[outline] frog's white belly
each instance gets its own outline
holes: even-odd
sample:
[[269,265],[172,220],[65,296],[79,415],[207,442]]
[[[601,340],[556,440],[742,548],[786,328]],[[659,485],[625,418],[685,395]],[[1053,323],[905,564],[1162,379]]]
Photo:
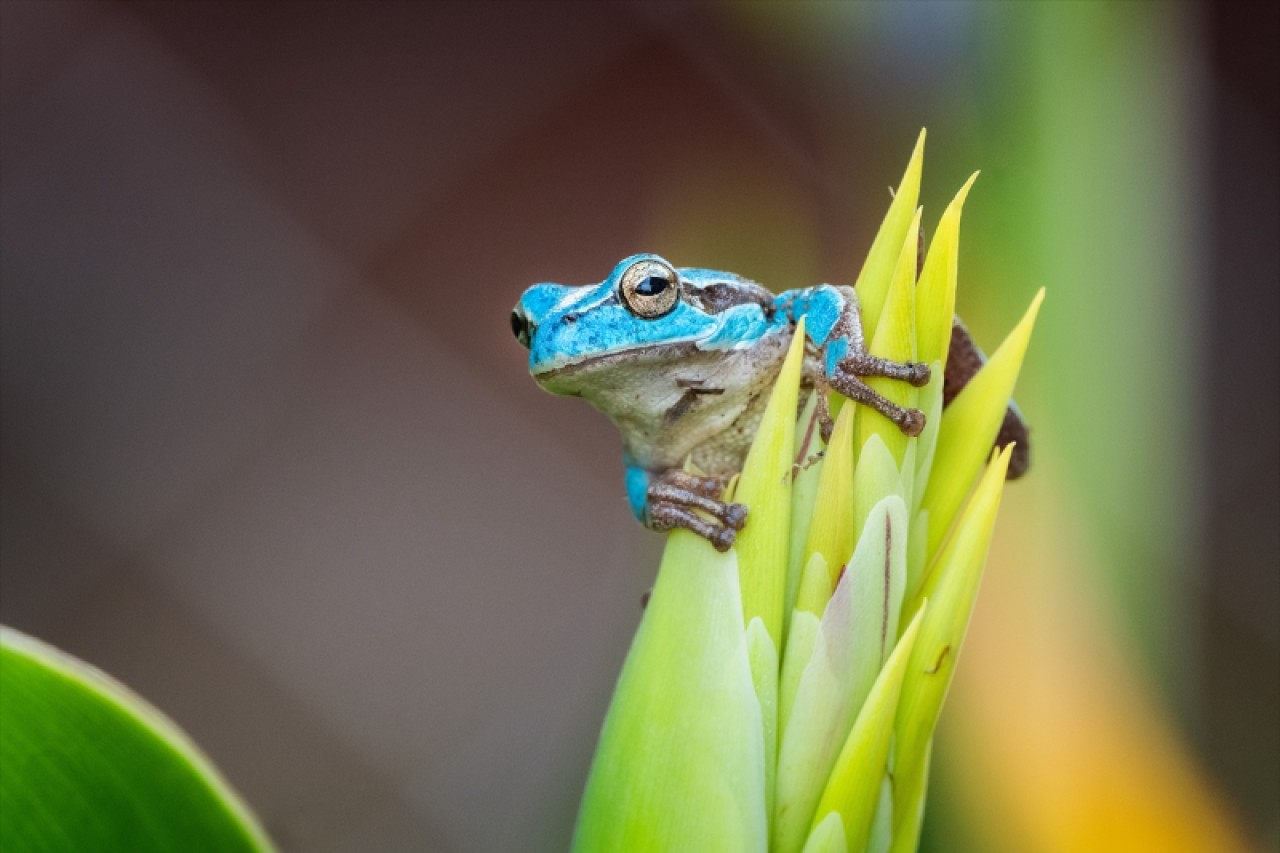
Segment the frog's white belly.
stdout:
[[727,351],[692,351],[675,358],[637,359],[623,366],[613,366],[607,383],[584,383],[582,395],[616,422],[624,439],[626,451],[633,463],[653,472],[681,466],[687,457],[706,474],[725,475],[739,471],[786,353],[791,334],[781,333],[767,336],[750,347]]

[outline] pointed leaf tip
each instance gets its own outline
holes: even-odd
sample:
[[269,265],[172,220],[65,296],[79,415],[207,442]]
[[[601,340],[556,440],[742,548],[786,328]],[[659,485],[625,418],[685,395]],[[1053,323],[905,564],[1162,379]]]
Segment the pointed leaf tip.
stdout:
[[957,193],[944,212],[937,226],[927,252],[916,293],[916,302],[919,358],[927,363],[939,360],[945,361],[950,341],[951,328],[955,310],[955,295],[957,286],[960,221],[964,203],[979,173],[975,171]]
[[[877,326],[873,332],[867,332],[870,353],[897,362],[907,362],[916,360],[916,282],[918,238],[922,209],[917,207],[901,245]],[[907,438],[898,426],[882,415],[868,407],[859,412],[859,447],[872,435],[879,435],[900,464],[906,452]],[[864,381],[875,391],[898,405],[914,409],[919,389],[905,382],[881,377],[872,377]]]
[[909,162],[922,160],[925,143],[927,135],[927,128],[921,128]]
[[994,442],[1014,388],[1044,294],[1042,288],[1032,301],[1023,317],[1001,344],[992,357],[944,411],[929,483],[921,506],[930,512],[930,520],[927,553],[931,559],[943,542]]
[[860,271],[855,284],[859,298],[864,334],[867,340],[872,340],[892,279],[893,271],[917,207],[921,180],[926,132],[922,129],[904,174]]

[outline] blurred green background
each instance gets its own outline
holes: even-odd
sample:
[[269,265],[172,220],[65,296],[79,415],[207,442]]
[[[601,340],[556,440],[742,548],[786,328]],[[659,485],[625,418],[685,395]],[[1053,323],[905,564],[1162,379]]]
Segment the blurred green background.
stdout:
[[999,537],[937,746],[925,849],[1015,851],[1276,849],[1280,844],[1280,560],[1278,401],[1276,11],[1259,5],[1156,3],[249,3],[5,0],[0,5],[0,266],[3,511],[0,617],[118,675],[186,727],[254,806],[285,850],[560,849],[566,844],[594,740],[661,543],[629,521],[611,426],[583,406],[538,393],[506,328],[511,303],[534,280],[590,283],[631,252],[656,251],[677,264],[733,270],[775,288],[852,281],[920,128],[928,129],[922,197],[927,228],[972,170],[982,170],[963,218],[959,309],[978,339],[994,347],[1041,285],[1049,291],[1017,394],[1035,437],[1033,475],[1007,492]]

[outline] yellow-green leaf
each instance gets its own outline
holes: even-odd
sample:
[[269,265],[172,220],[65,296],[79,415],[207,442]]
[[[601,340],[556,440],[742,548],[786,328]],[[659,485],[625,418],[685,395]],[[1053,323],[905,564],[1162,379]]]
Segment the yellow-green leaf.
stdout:
[[[923,760],[916,761],[909,767],[899,768],[894,757],[893,792],[895,798],[888,808],[892,826],[889,835],[890,842],[887,848],[890,853],[917,853],[927,793],[932,745],[931,739],[926,746]],[[878,827],[881,818],[878,813],[876,821]]]
[[860,271],[855,286],[858,293],[864,334],[867,340],[873,339],[898,258],[917,206],[922,172],[923,156],[926,132],[922,129],[902,179]]
[[794,449],[795,424],[805,340],[804,321],[800,318],[786,358],[757,431],[736,488],[735,498],[749,507],[749,521],[737,538],[736,550],[738,555],[745,622],[760,616],[776,646],[781,647],[783,612],[786,597],[790,526],[791,472]]
[[[891,494],[873,508],[854,553],[823,614],[819,629],[780,737],[773,842],[776,851],[798,850],[811,827],[813,812],[837,752],[867,696],[896,637],[906,569],[906,510],[901,498]],[[800,660],[789,656],[786,664],[794,666]]]
[[924,580],[927,557],[926,548],[930,526],[928,510],[919,510],[910,524],[905,600],[911,602],[918,599],[920,587]]
[[821,552],[812,552],[801,574],[801,579],[798,587],[795,614],[807,613],[817,617],[825,608],[831,593],[831,575],[826,560]]
[[880,435],[872,435],[861,449],[854,475],[853,496],[854,513],[852,521],[853,529],[862,531],[872,508],[885,497],[892,494],[901,495],[901,477],[897,463]]
[[911,778],[924,778],[916,764],[925,760],[927,744],[931,740],[961,647],[977,593],[999,506],[1011,451],[1008,447],[996,455],[984,474],[952,537],[927,576],[919,596],[931,602],[917,639],[903,686],[896,723],[895,773],[898,779],[895,791],[895,817],[901,821],[910,818],[909,806],[923,795],[904,784]]
[[828,596],[834,587],[838,573],[848,560],[853,551],[855,532],[852,515],[854,463],[853,458],[853,407],[845,407],[837,418],[824,461],[815,502],[815,509],[809,530],[807,551],[822,554],[829,572]]
[[900,691],[922,619],[928,610],[923,603],[880,673],[843,746],[818,805],[815,826],[832,812],[840,814],[850,851],[860,851],[865,848],[878,801],[891,743]]
[[979,173],[975,172],[963,186],[949,205],[940,220],[929,247],[916,291],[917,337],[919,358],[926,362],[942,361],[944,367],[949,348],[951,330],[955,309],[955,298],[957,281],[960,219],[965,200]]
[[[876,330],[869,343],[869,350],[872,354],[897,362],[915,361],[916,355],[915,281],[918,241],[917,237],[921,212],[917,208],[900,251]],[[873,433],[883,439],[897,461],[901,463],[909,440],[895,424],[869,407],[860,412],[858,445],[864,443]],[[871,377],[865,381],[876,392],[902,406],[912,407],[916,406],[917,389],[908,383],[882,377]]]
[[926,416],[925,428],[915,441],[916,453],[914,471],[913,500],[910,504],[913,510],[918,510],[925,494],[934,461],[943,412],[944,367],[942,362],[936,360],[931,363],[931,381],[918,391],[917,404]]
[[803,853],[846,853],[848,847],[842,822],[839,813],[831,813],[813,829],[808,838],[803,849]]
[[[779,699],[778,732],[786,730],[802,676],[811,657],[821,622],[820,617],[814,613],[806,611],[796,611],[793,615],[784,652],[779,684]],[[821,556],[814,554],[813,559],[821,560]]]
[[808,555],[807,544],[822,467],[821,442],[816,416],[817,391],[811,394],[797,422],[795,456],[796,465],[792,477],[790,551],[787,569],[787,584],[784,611],[784,637],[791,614],[796,605],[798,588]]
[[767,815],[772,808],[776,771],[778,711],[779,658],[777,650],[761,619],[757,617],[752,619],[747,628],[747,645],[753,683],[761,710],[763,731],[766,780],[765,808]]
[[1033,300],[1023,318],[1009,334],[989,361],[944,411],[929,483],[921,506],[929,510],[930,526],[927,552],[931,559],[943,541],[961,505],[991,448],[1009,402],[1044,293],[1043,288]]
[[584,796],[574,840],[576,851],[657,850],[764,851],[767,843],[765,734],[749,661],[735,553],[720,554],[696,535],[679,529],[670,535],[653,593],[625,663],[600,738]]
[[866,847],[866,853],[888,853],[892,842],[893,822],[893,797],[892,774],[893,752],[891,747],[888,761],[889,765],[881,782],[879,796]]

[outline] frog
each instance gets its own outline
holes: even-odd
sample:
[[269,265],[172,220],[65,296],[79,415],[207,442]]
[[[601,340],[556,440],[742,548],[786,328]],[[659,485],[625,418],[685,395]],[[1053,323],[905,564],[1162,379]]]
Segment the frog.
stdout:
[[[932,379],[928,363],[884,359],[867,351],[856,289],[843,285],[820,284],[777,292],[735,273],[692,267],[677,268],[658,255],[645,253],[623,258],[602,282],[591,285],[535,284],[523,292],[510,317],[514,338],[528,350],[528,368],[536,383],[551,393],[582,398],[613,420],[623,440],[624,479],[629,508],[642,525],[657,531],[689,530],[722,552],[729,550],[748,520],[747,506],[721,498],[730,479],[740,471],[793,338],[802,325],[804,340],[800,406],[816,395],[814,412],[823,440],[830,440],[833,424],[827,395],[832,390],[883,415],[907,436],[918,436],[927,422],[923,411],[894,403],[864,381],[878,376],[920,387]],[[954,324],[944,386],[944,403],[949,403],[986,359],[958,318]],[[1015,477],[1025,468],[1025,426],[1014,409],[1009,410],[996,443],[1016,441],[1023,451],[1011,467]]]

